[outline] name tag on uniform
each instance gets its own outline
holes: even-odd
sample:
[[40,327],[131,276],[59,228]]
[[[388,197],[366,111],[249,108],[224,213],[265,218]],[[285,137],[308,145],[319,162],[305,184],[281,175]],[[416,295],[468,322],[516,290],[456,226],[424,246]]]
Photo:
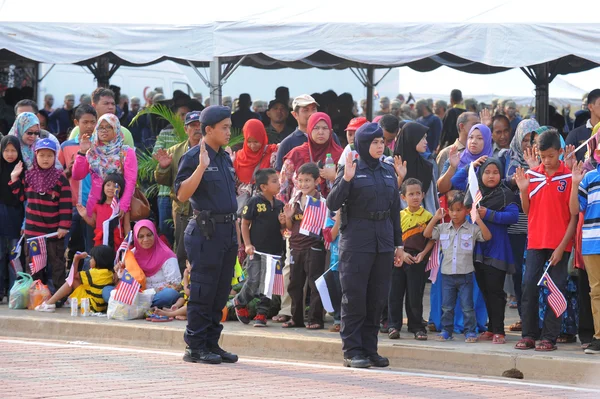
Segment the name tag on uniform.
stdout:
[[219,171],[218,167],[214,166],[213,167],[209,166],[210,167],[207,167],[205,171],[208,172],[217,172]]
[[388,178],[393,179],[394,177],[390,175],[385,175],[384,178]]
[[229,170],[233,173],[235,173],[235,168],[231,167],[229,167]]
[[358,179],[359,178],[365,178],[368,176],[366,175],[357,175],[354,177]]

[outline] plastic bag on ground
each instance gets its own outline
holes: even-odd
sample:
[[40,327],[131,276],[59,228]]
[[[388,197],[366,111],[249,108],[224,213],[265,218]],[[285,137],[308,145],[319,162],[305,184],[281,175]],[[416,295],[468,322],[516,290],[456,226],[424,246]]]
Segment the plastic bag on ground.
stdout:
[[28,305],[29,297],[29,289],[33,281],[32,277],[28,273],[18,272],[18,276],[10,290],[9,299],[9,309],[26,309]]
[[41,280],[35,280],[29,288],[29,297],[28,304],[27,308],[34,311],[37,306],[50,299],[52,295],[51,295],[50,291],[47,286],[43,284]]
[[152,302],[153,295],[156,291],[152,290],[148,290],[138,293],[132,305],[127,305],[114,299],[116,292],[116,290],[111,291],[110,299],[108,303],[107,314],[107,319],[122,320],[130,320],[144,318],[146,312],[150,310]]

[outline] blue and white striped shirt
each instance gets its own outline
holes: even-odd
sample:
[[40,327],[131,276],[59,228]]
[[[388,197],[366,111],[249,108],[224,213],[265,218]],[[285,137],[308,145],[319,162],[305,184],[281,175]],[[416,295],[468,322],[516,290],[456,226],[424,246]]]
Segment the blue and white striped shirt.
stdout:
[[595,255],[600,254],[600,165],[596,170],[592,170],[585,175],[579,186],[578,194],[580,205],[580,211],[584,213],[584,222],[582,230],[582,255]]

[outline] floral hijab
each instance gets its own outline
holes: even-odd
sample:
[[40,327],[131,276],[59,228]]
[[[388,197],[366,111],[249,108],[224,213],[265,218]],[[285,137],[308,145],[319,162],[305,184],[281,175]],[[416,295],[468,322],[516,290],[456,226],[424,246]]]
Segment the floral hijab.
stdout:
[[[91,138],[91,147],[87,154],[87,158],[91,171],[99,176],[103,179],[108,175],[112,173],[123,173],[123,164],[126,152],[130,147],[124,144],[124,137],[119,120],[114,114],[104,114],[98,121]],[[112,127],[116,134],[115,138],[109,143],[104,143],[99,140],[98,135],[98,129],[102,121],[108,122]]]
[[528,165],[524,158],[524,154],[522,148],[522,141],[526,135],[536,131],[540,126],[538,122],[534,119],[523,119],[518,125],[516,129],[515,135],[510,143],[511,157],[509,165],[509,169],[514,166],[515,167],[522,167],[525,169],[529,169]]
[[33,165],[34,156],[34,145],[30,146],[23,141],[23,137],[26,131],[32,127],[41,124],[35,114],[29,112],[25,112],[18,115],[8,135],[16,136],[19,140],[21,145],[21,152],[26,169],[30,169]]

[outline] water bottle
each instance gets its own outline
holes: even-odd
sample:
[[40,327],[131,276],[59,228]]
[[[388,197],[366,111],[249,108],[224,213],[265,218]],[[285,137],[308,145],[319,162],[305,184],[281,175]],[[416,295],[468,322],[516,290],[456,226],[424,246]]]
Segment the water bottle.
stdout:
[[[325,164],[324,168],[331,168],[335,170],[336,166],[332,158],[332,156],[329,152],[326,156]],[[331,190],[333,185],[333,183],[332,182],[328,180],[327,183],[328,189]]]

